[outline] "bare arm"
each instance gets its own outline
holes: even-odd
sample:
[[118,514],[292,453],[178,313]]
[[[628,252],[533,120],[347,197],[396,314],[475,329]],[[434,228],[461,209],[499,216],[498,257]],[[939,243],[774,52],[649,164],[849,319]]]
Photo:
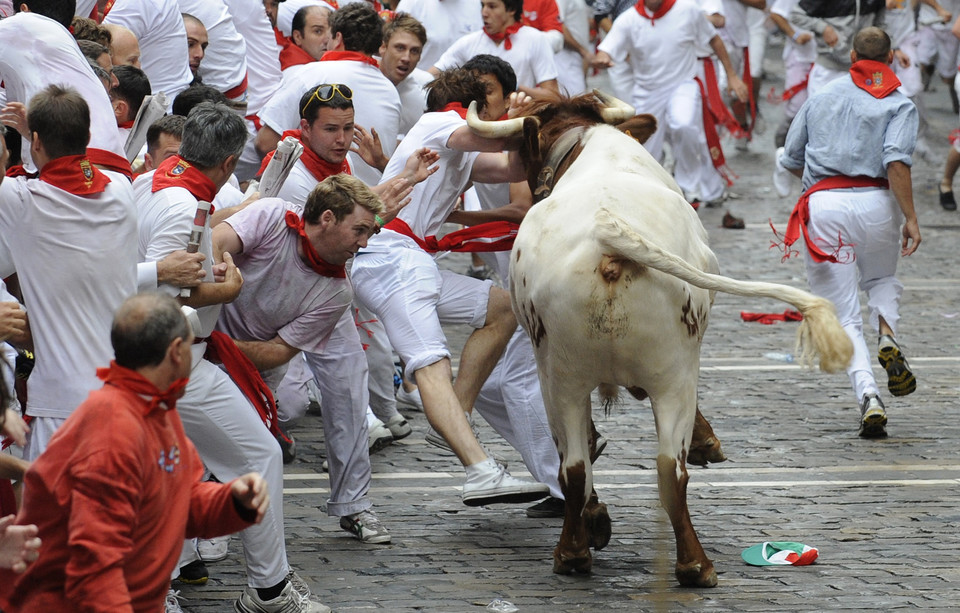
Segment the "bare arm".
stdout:
[[901,256],[909,256],[915,252],[921,241],[918,219],[915,211],[913,199],[911,168],[902,162],[896,161],[890,163],[887,167],[888,180],[892,191],[905,218],[905,222],[902,231]]
[[190,298],[181,298],[182,303],[195,308],[217,304],[222,304],[231,302],[239,295],[243,282],[241,273],[234,264],[231,254],[224,251],[223,256],[223,281],[202,283],[192,288]]
[[748,101],[748,92],[746,86],[736,73],[731,62],[723,41],[717,34],[710,41],[711,48],[718,58],[726,73],[728,78],[728,89],[742,102]]
[[796,30],[788,20],[781,15],[775,13],[771,13],[770,18],[779,29],[797,43],[803,45],[813,38],[813,34],[809,32],[805,31]]
[[231,216],[241,211],[251,204],[260,199],[260,192],[254,192],[251,196],[239,204],[234,206],[216,209],[213,215],[211,215],[209,225],[211,229],[221,224],[225,220]]
[[268,341],[246,341],[234,340],[238,347],[260,371],[271,369],[285,364],[291,360],[300,350],[287,344],[283,339],[278,336]]
[[533,204],[531,191],[525,181],[510,184],[510,202],[503,206],[490,210],[474,211],[455,211],[448,216],[447,222],[470,226],[493,221],[506,221],[520,224],[525,215]]
[[213,229],[211,238],[212,240],[214,262],[219,263],[223,261],[223,255],[226,251],[231,254],[239,254],[243,253],[243,244],[238,234],[230,224],[221,224]]
[[258,132],[255,139],[255,149],[262,157],[271,151],[275,150],[281,139],[279,134],[269,127],[264,125]]
[[523,164],[517,151],[510,151],[506,153],[502,152],[494,153],[481,153],[475,162],[471,172],[471,181],[482,183],[513,183],[525,180],[526,176]]

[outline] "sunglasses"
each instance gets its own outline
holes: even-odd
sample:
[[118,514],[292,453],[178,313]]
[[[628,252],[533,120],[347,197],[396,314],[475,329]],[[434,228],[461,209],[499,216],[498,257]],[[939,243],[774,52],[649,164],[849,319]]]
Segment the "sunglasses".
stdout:
[[352,100],[352,90],[345,85],[339,84],[323,84],[316,88],[301,110],[301,115],[305,114],[306,110],[315,99],[321,102],[326,102],[331,100],[334,96],[338,94],[343,98],[347,100]]

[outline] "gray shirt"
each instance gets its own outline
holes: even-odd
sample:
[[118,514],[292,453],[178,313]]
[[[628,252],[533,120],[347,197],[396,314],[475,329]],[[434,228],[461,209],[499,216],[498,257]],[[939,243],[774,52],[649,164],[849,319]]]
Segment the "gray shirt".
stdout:
[[791,124],[786,140],[782,163],[788,169],[803,169],[803,186],[805,190],[822,179],[833,176],[865,176],[886,178],[888,164],[897,161],[910,165],[916,142],[919,122],[917,110],[913,102],[897,90],[882,99],[875,98],[855,85],[848,74],[828,84],[817,94],[806,101]]

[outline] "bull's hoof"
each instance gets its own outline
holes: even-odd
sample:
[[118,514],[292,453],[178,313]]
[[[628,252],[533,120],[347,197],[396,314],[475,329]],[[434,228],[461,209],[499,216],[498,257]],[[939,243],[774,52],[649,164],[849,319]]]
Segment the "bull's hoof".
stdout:
[[590,573],[592,569],[592,557],[588,549],[578,552],[561,552],[559,546],[554,550],[554,559],[553,572],[557,574],[567,575],[576,572],[586,574]]
[[588,546],[593,548],[598,551],[607,546],[611,537],[612,531],[611,520],[607,510],[607,506],[602,503],[589,504],[583,515],[588,536]]
[[711,436],[691,447],[686,459],[687,464],[705,466],[709,463],[719,463],[727,460],[727,458],[722,450],[720,441],[715,437]]
[[705,565],[700,562],[695,562],[682,565],[678,563],[675,571],[676,577],[680,585],[684,587],[715,587],[718,582],[716,573],[711,562],[707,560]]

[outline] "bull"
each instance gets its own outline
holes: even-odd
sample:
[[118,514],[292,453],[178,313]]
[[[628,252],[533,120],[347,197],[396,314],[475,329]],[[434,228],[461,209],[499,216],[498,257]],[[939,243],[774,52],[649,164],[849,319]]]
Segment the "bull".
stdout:
[[709,247],[707,233],[676,183],[636,139],[609,125],[630,119],[648,132],[654,128],[627,104],[594,90],[595,94],[538,103],[526,116],[492,123],[479,119],[472,104],[467,119],[475,133],[489,137],[522,136],[521,155],[536,203],[522,221],[511,256],[510,281],[513,308],[533,343],[548,420],[561,460],[559,480],[565,499],[565,518],[554,556],[554,573],[589,572],[592,566],[591,546],[598,551],[608,543],[611,533],[610,517],[593,488],[592,463],[591,392],[597,388],[604,402],[612,401],[621,386],[638,398],[650,397],[658,437],[657,468],[659,496],[674,529],[677,552],[675,575],[681,586],[713,587],[718,582],[713,564],[704,552],[690,518],[686,501],[688,466],[695,450],[694,423],[698,421],[697,388],[701,344],[715,292],[777,299],[793,305],[805,316],[798,332],[798,347],[806,364],[818,358],[820,369],[831,373],[845,368],[852,357],[852,344],[838,322],[831,302],[801,290],[776,283],[746,282],[719,275],[718,260]]

